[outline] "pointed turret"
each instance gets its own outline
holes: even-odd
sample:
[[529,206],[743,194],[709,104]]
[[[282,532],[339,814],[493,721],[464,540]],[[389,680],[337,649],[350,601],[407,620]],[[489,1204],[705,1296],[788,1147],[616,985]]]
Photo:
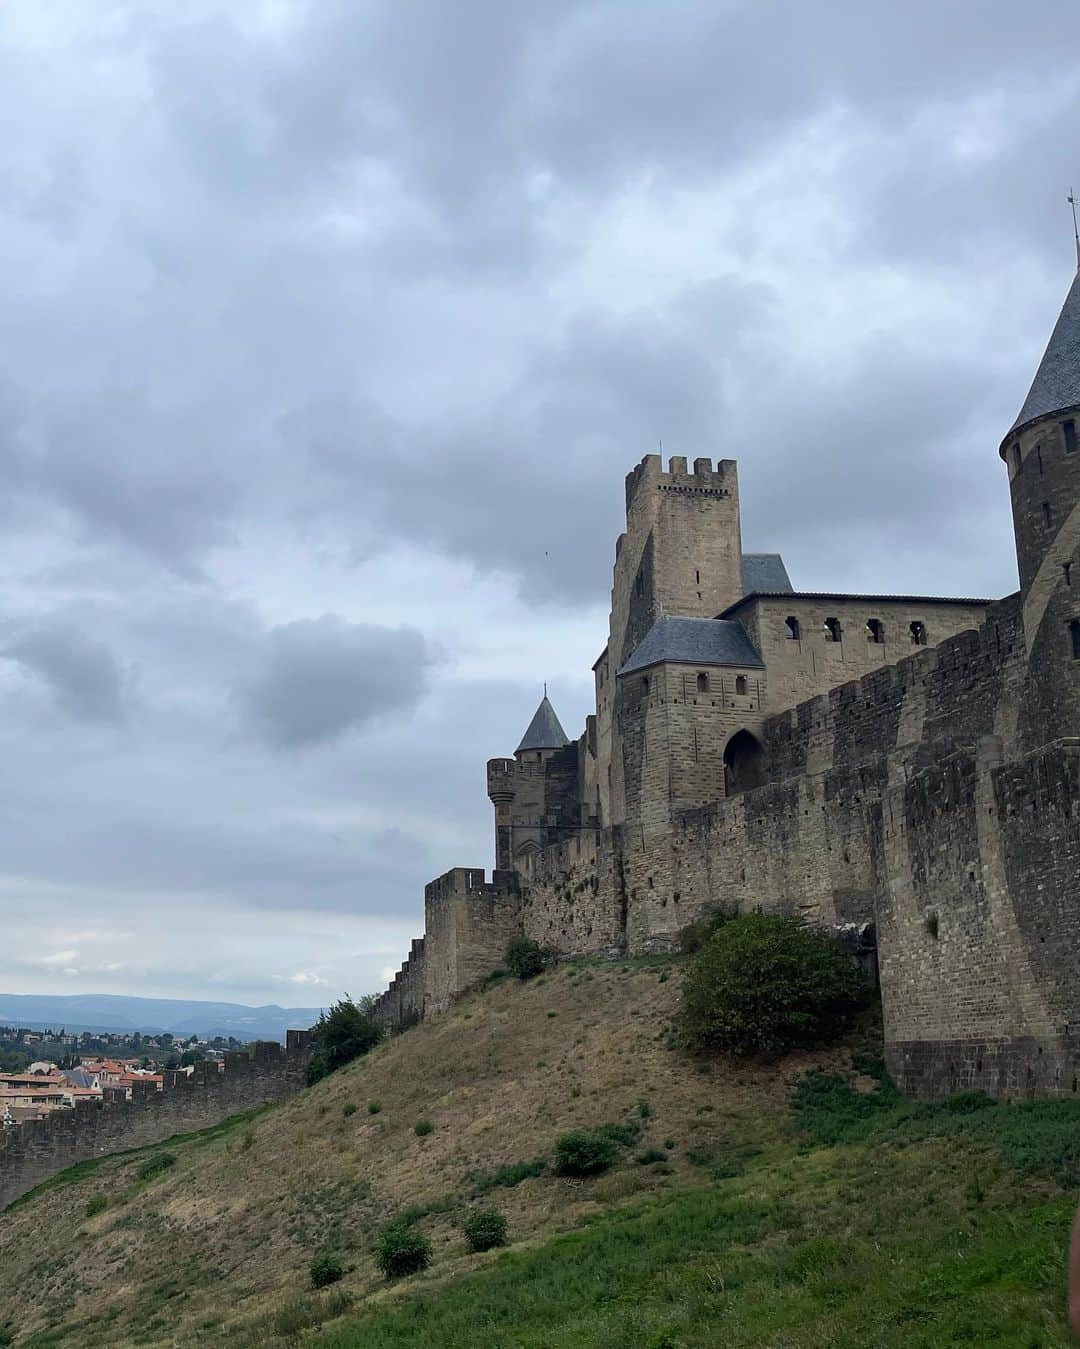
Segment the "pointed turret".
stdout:
[[1027,396],[1019,414],[1001,446],[1001,457],[1006,458],[1009,445],[1027,428],[1041,419],[1080,409],[1080,271],[1072,283]]
[[518,755],[525,751],[547,750],[564,748],[569,742],[546,692],[514,754]]

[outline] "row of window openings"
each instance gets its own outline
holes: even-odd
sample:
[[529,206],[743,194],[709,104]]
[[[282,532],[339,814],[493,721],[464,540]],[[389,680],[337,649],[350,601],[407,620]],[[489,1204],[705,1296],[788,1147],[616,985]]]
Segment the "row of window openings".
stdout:
[[[1074,420],[1065,420],[1062,425],[1065,453],[1071,453],[1075,452],[1079,443]],[[1019,442],[1015,442],[1010,449],[1010,454],[1013,472],[1019,471],[1022,461],[1021,451]],[[1034,452],[1040,475],[1043,471],[1043,463],[1040,443],[1035,446]]]
[[[698,693],[708,693],[711,688],[708,673],[698,673],[696,677],[696,688]],[[735,695],[740,696],[746,696],[748,692],[748,682],[747,677],[741,675],[735,677]],[[650,678],[646,676],[641,679],[641,691],[647,695],[650,688]]]
[[[872,617],[865,623],[865,631],[868,641],[874,644],[885,644],[885,627],[882,621]],[[829,617],[824,620],[822,628],[826,642],[840,642],[844,633],[840,621],[835,617]],[[923,621],[915,620],[908,625],[911,644],[924,647],[927,643],[927,630]],[[789,616],[785,621],[788,638],[792,640],[801,640],[801,624],[796,616]]]
[[[637,597],[643,597],[644,593],[644,574],[639,572],[635,581],[635,589]],[[700,569],[695,569],[695,584],[700,585],[701,583]]]

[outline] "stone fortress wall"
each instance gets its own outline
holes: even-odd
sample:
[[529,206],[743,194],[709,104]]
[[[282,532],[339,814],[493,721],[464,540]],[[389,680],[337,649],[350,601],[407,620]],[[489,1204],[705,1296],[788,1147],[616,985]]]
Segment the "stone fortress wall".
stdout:
[[123,1088],[104,1088],[102,1100],[80,1099],[74,1109],[56,1110],[40,1120],[0,1130],[0,1210],[51,1176],[73,1164],[118,1151],[141,1147],[220,1122],[231,1115],[284,1098],[304,1087],[311,1048],[310,1031],[289,1030],[284,1050],[278,1042],[256,1042],[249,1051],[228,1051],[223,1070],[208,1062],[194,1064],[194,1072],[167,1071],[161,1092],[153,1083],[135,1083],[129,1101]]
[[[596,710],[577,742],[567,742],[546,697],[516,755],[488,764],[488,790],[496,812],[496,872],[456,871],[437,884],[454,902],[427,903],[422,969],[411,958],[399,978],[414,1016],[437,1011],[500,963],[508,934],[519,930],[563,954],[636,954],[673,948],[682,928],[713,906],[797,913],[877,951],[889,1069],[905,1091],[925,1098],[974,1087],[1000,1097],[1074,1094],[1080,1087],[1080,369],[1080,278],[1073,285],[1024,409],[999,451],[1008,468],[1022,589],[1002,601],[794,593],[778,557],[741,558],[736,464],[648,457],[626,478],[627,530],[617,541],[608,644],[595,664]],[[389,1021],[396,1016],[393,985],[380,1008]]]

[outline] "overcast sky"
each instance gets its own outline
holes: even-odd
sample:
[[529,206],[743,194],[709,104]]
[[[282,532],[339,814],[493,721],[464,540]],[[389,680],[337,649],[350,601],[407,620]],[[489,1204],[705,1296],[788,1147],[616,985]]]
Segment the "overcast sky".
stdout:
[[783,552],[796,587],[997,596],[1016,588],[1006,482],[996,449],[1021,403],[1075,265],[1066,192],[1079,173],[1080,9],[1073,0],[746,2],[298,0],[5,0],[0,13],[0,992],[97,991],[306,1004],[378,987],[422,928],[422,883],[453,865],[492,865],[484,759],[512,751],[547,681],[568,733],[578,734],[590,699],[589,666],[601,648],[625,472],[652,451],[739,459],[745,547]]

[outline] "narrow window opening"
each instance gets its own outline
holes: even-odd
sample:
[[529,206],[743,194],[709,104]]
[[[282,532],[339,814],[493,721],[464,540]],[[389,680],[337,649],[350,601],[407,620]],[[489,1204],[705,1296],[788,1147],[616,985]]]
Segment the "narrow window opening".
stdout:
[[737,695],[744,696],[747,694],[747,678],[741,675],[736,677],[735,684],[735,690]]
[[911,622],[910,626],[911,638],[913,644],[917,646],[925,646],[927,643],[927,637],[925,624],[922,621],[916,620]]
[[1069,626],[1072,659],[1076,660],[1080,660],[1080,620],[1073,619]]
[[1063,570],[1065,585],[1071,588],[1071,576],[1072,562],[1063,563]]
[[826,642],[840,642],[842,633],[839,620],[835,617],[827,617],[824,622],[824,633]]
[[707,673],[698,673],[696,678],[697,690],[700,693],[707,693],[709,689],[709,678]]
[[1041,444],[1036,446],[1035,452],[1036,454],[1038,469],[1041,476],[1044,471],[1043,461],[1041,451]]
[[1044,525],[1048,529],[1052,527],[1053,523],[1053,514],[1051,504],[1045,501],[1042,505],[1042,510]]
[[635,587],[637,596],[642,598],[644,591],[644,583],[643,574],[639,572],[636,578]]
[[1077,447],[1077,439],[1075,421],[1070,419],[1062,423],[1065,449],[1065,453],[1071,453],[1075,451]]
[[867,621],[866,628],[869,642],[876,644],[883,644],[885,640],[885,632],[883,623],[880,619],[872,618]]
[[650,684],[649,678],[647,676],[642,678],[641,685],[642,695],[647,696],[649,692]]
[[695,573],[695,584],[700,584],[700,570],[696,568]]
[[798,619],[794,616],[790,616],[785,620],[785,624],[787,631],[788,640],[800,640],[800,627]]
[[1021,466],[1022,460],[1021,452],[1019,443],[1017,442],[1010,447],[1008,454],[1010,460],[1012,472],[1015,475],[1019,470]]

